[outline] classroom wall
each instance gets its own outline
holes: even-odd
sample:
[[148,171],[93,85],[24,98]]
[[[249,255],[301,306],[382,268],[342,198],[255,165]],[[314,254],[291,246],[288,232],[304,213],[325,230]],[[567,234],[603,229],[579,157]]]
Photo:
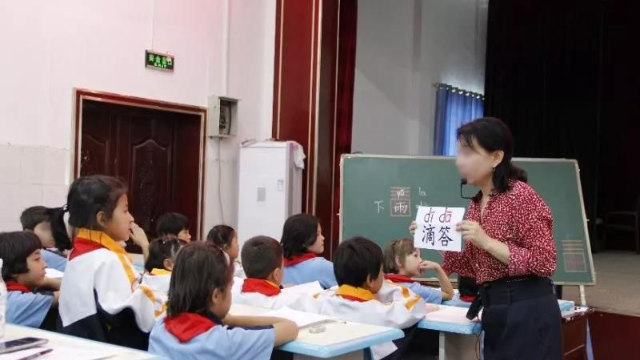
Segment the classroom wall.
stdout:
[[[1,195],[9,200],[0,210],[0,230],[17,229],[19,212],[26,206],[43,202],[48,205],[62,205],[71,175],[71,158],[74,87],[206,107],[207,96],[211,94],[232,96],[240,99],[238,137],[221,142],[222,200],[226,223],[235,224],[235,210],[238,142],[246,138],[267,138],[271,130],[271,107],[275,0],[256,2],[249,0],[191,0],[179,2],[168,0],[155,0],[95,2],[76,0],[55,3],[43,0],[0,3],[0,42],[3,46],[3,55],[0,60],[3,77],[0,89],[0,174]],[[205,184],[206,198],[204,220],[207,227],[222,220],[217,194],[218,156],[217,145],[210,138],[207,145]],[[175,72],[171,73],[146,69],[142,63],[145,48],[170,53],[176,56]],[[224,40],[228,34],[230,47]]]
[[241,142],[252,139],[262,140],[271,138],[272,120],[275,29],[275,0],[229,0],[230,6],[228,65],[228,95],[239,99],[237,136],[221,140],[221,196],[218,196],[218,166],[216,152],[219,140],[209,140],[207,167],[210,178],[206,196],[206,204],[208,211],[205,221],[205,232],[219,222],[237,226],[238,172],[238,157]]
[[355,78],[352,150],[369,153],[409,155],[429,155],[433,153],[433,136],[435,105],[435,92],[434,83],[441,82],[480,93],[484,93],[484,65],[488,0],[413,0],[401,1],[370,0],[358,2],[357,48]]

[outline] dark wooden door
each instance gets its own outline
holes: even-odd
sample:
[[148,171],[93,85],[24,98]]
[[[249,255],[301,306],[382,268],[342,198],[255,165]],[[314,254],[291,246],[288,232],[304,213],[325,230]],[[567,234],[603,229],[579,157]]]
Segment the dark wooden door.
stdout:
[[96,101],[83,100],[82,112],[80,175],[105,174],[118,177],[126,181],[129,186],[129,197],[130,209],[138,224],[146,230],[149,235],[155,235],[155,225],[159,216],[168,211],[175,211],[185,214],[190,220],[192,234],[196,234],[199,229],[198,209],[200,196],[199,187],[201,155],[201,117],[197,115]]

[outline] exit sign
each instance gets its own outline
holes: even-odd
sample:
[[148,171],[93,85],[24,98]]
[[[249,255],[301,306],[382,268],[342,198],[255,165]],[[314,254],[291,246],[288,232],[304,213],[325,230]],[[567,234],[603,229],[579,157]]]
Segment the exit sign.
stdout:
[[145,52],[145,66],[148,68],[160,69],[162,70],[173,71],[175,62],[174,57],[171,55],[158,53],[147,50]]

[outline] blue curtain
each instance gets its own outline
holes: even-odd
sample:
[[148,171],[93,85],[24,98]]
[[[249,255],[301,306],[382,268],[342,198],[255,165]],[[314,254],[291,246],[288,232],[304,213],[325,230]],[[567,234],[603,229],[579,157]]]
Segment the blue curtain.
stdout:
[[455,156],[457,148],[456,130],[464,124],[472,120],[483,116],[484,107],[483,98],[481,95],[459,89],[446,85],[438,85],[436,96],[435,128],[434,155]]

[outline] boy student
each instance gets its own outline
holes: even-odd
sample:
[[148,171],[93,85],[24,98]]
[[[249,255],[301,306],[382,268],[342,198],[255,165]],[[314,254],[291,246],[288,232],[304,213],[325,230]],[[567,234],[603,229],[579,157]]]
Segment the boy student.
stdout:
[[298,333],[298,328],[296,324],[288,320],[269,317],[256,317],[236,316],[228,314],[232,299],[231,288],[233,281],[233,269],[227,255],[219,248],[196,242],[187,245],[181,249],[177,256],[171,279],[167,316],[157,321],[150,335],[149,352],[173,359],[211,359],[215,360],[268,359],[271,355],[273,348],[295,339]]
[[322,234],[322,229],[317,218],[311,215],[305,214],[299,214],[291,216],[287,219],[283,227],[281,242],[284,254],[284,283],[290,285],[295,285],[307,283],[315,281],[319,281],[322,287],[326,289],[337,285],[331,262],[320,256],[324,251],[324,242],[325,238]]
[[[30,232],[9,232],[0,234],[0,257],[2,261],[2,276],[7,288],[7,307],[6,316],[7,322],[20,325],[37,328],[41,327],[50,330],[55,330],[55,322],[57,315],[56,309],[58,302],[60,283],[60,279],[49,279],[45,277],[45,269],[47,265],[41,255],[41,243],[37,236]],[[48,288],[53,292],[39,292],[43,288]],[[51,315],[47,316],[52,310]]]
[[[412,294],[404,298],[399,297],[389,302],[380,302],[376,295],[380,290],[383,284],[384,276],[382,265],[383,261],[383,253],[379,246],[372,241],[362,237],[355,237],[342,242],[338,247],[334,256],[334,271],[339,286],[336,291],[332,289],[319,294],[319,313],[350,321],[366,323],[403,329],[410,328],[421,320],[426,315],[426,306],[420,295]],[[386,357],[401,359],[404,351],[391,342],[371,347],[373,359],[378,359]],[[405,337],[402,342],[396,342],[405,346],[411,338]]]
[[164,214],[157,220],[156,231],[158,237],[167,236],[174,236],[185,243],[189,243],[191,240],[188,218],[182,214],[174,212],[169,212]]
[[[453,298],[454,292],[452,285],[447,275],[441,267],[437,263],[421,259],[420,250],[415,248],[412,239],[395,239],[384,247],[384,266],[385,278],[397,284],[405,286],[423,298],[428,303],[434,303],[438,304],[445,300],[449,300]],[[410,279],[419,275],[426,270],[435,270],[440,284],[441,290],[422,285],[417,281]]]
[[24,231],[33,232],[39,239],[42,245],[41,255],[48,267],[64,272],[67,262],[67,257],[62,251],[67,249],[59,249],[54,238],[51,227],[51,215],[53,210],[43,206],[33,206],[24,210],[19,218]]
[[317,312],[317,302],[311,294],[295,294],[282,292],[280,286],[283,276],[283,251],[279,242],[271,237],[263,236],[256,236],[245,242],[241,254],[243,267],[247,278],[243,279],[240,291],[234,295],[234,302],[249,305],[272,309],[278,309],[286,306],[296,310],[312,312]]

